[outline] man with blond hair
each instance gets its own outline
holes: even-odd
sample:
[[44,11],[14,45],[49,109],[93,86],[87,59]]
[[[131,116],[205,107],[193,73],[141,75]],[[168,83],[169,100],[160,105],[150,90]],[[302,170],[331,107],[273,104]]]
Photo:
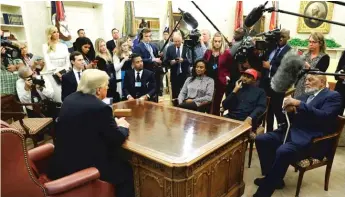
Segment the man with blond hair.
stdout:
[[[284,142],[285,130],[280,128],[274,131],[257,136],[255,140],[256,146],[260,161],[262,173],[265,177],[255,179],[254,183],[259,186],[258,190],[253,197],[270,197],[273,193],[275,189],[281,189],[285,186],[283,179],[290,164],[305,158],[307,150],[310,148],[312,139],[326,135],[336,131],[336,126],[337,116],[341,108],[341,97],[339,93],[326,88],[327,80],[325,76],[319,75],[307,75],[305,85],[305,94],[296,99],[292,98],[285,99],[283,103],[283,108],[288,112],[292,112],[291,120],[292,124],[285,144]],[[317,159],[321,159],[328,153],[331,148],[328,143],[321,143],[316,149],[315,154],[310,156]]]
[[103,71],[94,69],[90,69],[83,72],[76,92],[69,95],[65,99],[61,109],[56,128],[56,138],[55,149],[51,163],[50,171],[47,175],[54,180],[72,174],[80,170],[92,167],[97,168],[100,173],[100,179],[116,185],[116,196],[127,197],[134,197],[134,190],[133,175],[131,167],[127,160],[122,158],[122,145],[126,140],[129,134],[129,125],[124,118],[113,118],[112,108],[102,101],[107,95],[109,76]]

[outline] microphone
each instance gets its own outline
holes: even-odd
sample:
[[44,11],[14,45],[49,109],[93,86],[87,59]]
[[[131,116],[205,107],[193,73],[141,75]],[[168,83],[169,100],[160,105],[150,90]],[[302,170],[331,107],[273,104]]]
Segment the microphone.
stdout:
[[282,60],[281,64],[273,77],[271,81],[271,88],[276,92],[284,93],[285,92],[298,80],[298,78],[304,67],[305,63],[301,57],[300,56],[293,53],[287,53]]
[[248,15],[246,18],[244,23],[246,27],[250,27],[254,25],[263,15],[263,13],[265,10],[265,6],[267,5],[268,1],[266,1],[264,5],[260,5],[252,10]]
[[183,11],[182,9],[178,8],[180,11],[182,15],[184,21],[194,29],[196,29],[198,27],[198,23],[196,19],[188,12]]

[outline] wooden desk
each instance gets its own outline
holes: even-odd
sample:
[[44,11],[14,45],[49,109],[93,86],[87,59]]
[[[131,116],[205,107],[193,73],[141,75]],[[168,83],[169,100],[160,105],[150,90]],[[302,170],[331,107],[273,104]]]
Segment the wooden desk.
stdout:
[[130,135],[124,147],[132,153],[132,158],[131,162],[134,170],[135,189],[137,197],[216,197],[220,196],[235,197],[240,197],[244,192],[245,185],[243,181],[243,177],[245,154],[249,132],[251,126],[242,122],[172,107],[162,106],[152,102],[127,101],[114,104],[114,109],[123,109],[127,108],[132,109],[132,117],[125,118],[130,124]]

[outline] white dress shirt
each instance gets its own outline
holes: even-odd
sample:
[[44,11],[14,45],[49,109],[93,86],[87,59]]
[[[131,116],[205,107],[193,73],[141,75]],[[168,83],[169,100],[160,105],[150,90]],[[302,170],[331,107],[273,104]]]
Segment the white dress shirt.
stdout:
[[73,67],[73,71],[78,85],[80,83],[80,79],[78,75],[78,72],[80,72],[80,78],[82,75],[82,71],[81,70],[79,71],[74,68]]
[[[25,90],[25,80],[21,78],[17,80],[16,84],[16,88],[19,99],[21,103],[32,103],[31,96],[31,91],[29,91]],[[41,91],[37,89],[37,91],[40,96],[42,100],[49,98],[49,99],[53,99],[54,95],[54,91],[52,86],[50,82],[47,78],[48,77],[43,76],[43,78],[45,82],[45,86],[42,91]],[[27,108],[32,110],[32,106],[27,106]]]
[[[140,80],[142,78],[143,70],[139,71]],[[134,77],[136,82],[136,79],[138,71],[134,69],[135,73],[135,76]]]

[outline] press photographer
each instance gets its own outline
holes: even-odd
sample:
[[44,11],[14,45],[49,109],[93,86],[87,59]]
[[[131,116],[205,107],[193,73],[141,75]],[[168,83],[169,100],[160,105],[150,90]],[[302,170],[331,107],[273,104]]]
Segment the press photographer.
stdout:
[[[51,83],[50,85],[50,81],[41,76],[39,77],[35,74],[33,72],[30,67],[29,67],[24,66],[19,69],[18,74],[20,78],[20,79],[17,80],[16,85],[17,92],[19,99],[21,103],[44,103],[46,99],[52,101],[54,93]],[[40,117],[39,114],[35,113],[32,106],[27,106],[26,108],[28,116],[29,117]],[[42,112],[46,115],[51,115],[47,110],[46,112]]]

